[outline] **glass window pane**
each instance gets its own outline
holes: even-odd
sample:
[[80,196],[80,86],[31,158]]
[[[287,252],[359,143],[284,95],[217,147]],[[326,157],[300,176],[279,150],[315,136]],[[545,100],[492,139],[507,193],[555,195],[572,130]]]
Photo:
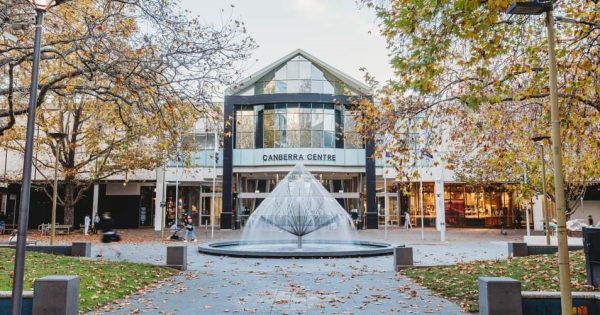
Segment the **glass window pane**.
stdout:
[[334,93],[334,89],[333,85],[329,82],[327,81],[323,81],[323,94],[332,94]]
[[280,81],[276,81],[272,80],[264,83],[263,92],[265,94],[271,94],[276,93],[276,83]]
[[313,81],[308,80],[304,79],[306,80],[301,80],[300,83],[299,92],[302,93],[311,93],[311,82]]
[[273,148],[274,146],[274,138],[275,132],[272,130],[265,130],[264,132],[263,143],[263,147],[266,148]]
[[311,63],[307,61],[303,61],[305,62],[298,62],[299,70],[299,78],[304,79],[310,79],[311,77]]
[[274,133],[274,148],[283,148],[287,147],[287,131],[283,130],[276,130]]
[[323,132],[321,131],[312,131],[311,136],[311,147],[316,148],[322,148],[323,146]]
[[329,148],[333,148],[335,144],[333,131],[325,131],[324,134],[324,146],[322,147]]
[[310,109],[306,109],[302,108],[300,110],[300,130],[310,130],[312,122],[311,119]]
[[311,133],[310,131],[306,131],[302,130],[304,131],[300,131],[300,147],[304,148],[308,148],[311,147]]
[[300,130],[299,113],[299,109],[297,108],[288,108],[286,118],[287,116],[287,130]]
[[273,81],[277,83],[275,83],[274,92],[271,92],[271,94],[274,93],[286,93],[288,92],[287,87],[287,81]]
[[[335,129],[335,122],[333,112],[333,110],[325,110],[324,121],[324,125],[323,129],[327,131],[334,131]],[[331,114],[326,114],[329,113]]]
[[205,147],[208,151],[209,148],[210,150],[214,149],[214,144],[215,140],[214,138],[214,134],[210,133],[211,134],[206,134],[205,143]]
[[301,81],[299,80],[288,80],[287,83],[287,93],[299,93],[300,91],[300,87]]
[[324,86],[323,81],[319,80],[315,80],[311,81],[311,93],[324,94],[323,90]]
[[311,130],[323,130],[323,118],[324,120],[323,114],[323,110],[321,109],[314,109],[313,108],[311,118],[312,116],[311,122],[312,126]]
[[275,80],[283,80],[287,79],[287,69],[285,65],[283,66],[275,72],[274,77]]
[[287,134],[287,147],[293,148],[297,148],[300,147],[300,131],[288,131]]
[[238,133],[236,136],[236,148],[241,149],[249,149],[254,148],[254,133]]
[[311,64],[311,79],[315,80],[319,80],[321,81],[325,80],[325,78],[322,71],[315,66]]
[[286,66],[287,68],[287,79],[298,79],[299,77],[299,62],[289,61]]

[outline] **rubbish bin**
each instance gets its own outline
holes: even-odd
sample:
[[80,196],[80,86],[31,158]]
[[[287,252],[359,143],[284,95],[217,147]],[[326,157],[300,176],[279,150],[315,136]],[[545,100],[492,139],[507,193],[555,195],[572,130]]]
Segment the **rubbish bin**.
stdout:
[[582,229],[584,250],[586,261],[586,265],[587,279],[588,285],[591,285],[597,288],[600,287],[600,228],[589,227],[585,227]]

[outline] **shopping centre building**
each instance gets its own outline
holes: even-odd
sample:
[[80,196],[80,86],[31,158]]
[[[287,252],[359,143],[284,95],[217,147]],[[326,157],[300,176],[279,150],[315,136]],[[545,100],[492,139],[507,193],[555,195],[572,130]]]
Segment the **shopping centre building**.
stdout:
[[[437,148],[434,159],[424,158],[415,163],[422,178],[412,183],[398,183],[394,169],[385,166],[383,159],[372,159],[376,144],[365,140],[355,129],[355,116],[360,114],[351,106],[356,98],[371,98],[370,88],[304,51],[296,50],[228,89],[223,102],[223,120],[217,127],[206,121],[199,121],[189,135],[196,149],[191,155],[189,164],[178,164],[173,161],[153,172],[137,172],[126,179],[114,176],[97,184],[76,208],[76,222],[82,222],[85,214],[96,212],[111,211],[120,227],[154,227],[157,231],[174,220],[176,214],[191,213],[199,226],[227,229],[242,227],[251,213],[297,163],[303,163],[308,169],[348,212],[357,211],[359,228],[372,229],[380,228],[386,223],[398,226],[403,224],[404,212],[409,211],[413,226],[435,226],[437,213],[443,208],[446,227],[498,227],[504,210],[509,227],[513,224],[516,213],[524,208],[510,189],[511,183],[498,183],[479,188],[455,181],[453,172],[439,167],[445,148]],[[18,181],[7,179],[7,167],[20,169],[22,161],[17,154],[6,151],[4,158],[5,174],[0,186],[0,211],[9,223],[15,219],[20,187]],[[30,227],[49,221],[50,201],[44,193],[33,190]],[[600,197],[597,189],[590,189],[575,217],[587,218],[589,213],[600,220]],[[542,228],[541,201],[535,200],[530,221],[537,230]],[[408,137],[421,137],[423,133],[414,133]],[[179,200],[177,210],[174,201]]]

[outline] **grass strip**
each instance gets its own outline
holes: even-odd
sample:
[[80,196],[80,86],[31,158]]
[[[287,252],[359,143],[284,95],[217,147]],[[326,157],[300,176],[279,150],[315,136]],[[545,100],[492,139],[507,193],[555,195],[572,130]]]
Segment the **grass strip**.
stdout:
[[[80,311],[94,310],[103,305],[137,292],[141,292],[149,284],[158,282],[176,273],[173,269],[146,264],[88,259],[31,252],[26,252],[24,290],[32,290],[35,279],[51,275],[78,275],[80,279],[80,296],[79,305]],[[15,253],[14,249],[0,249],[0,291],[11,291]]]
[[[453,266],[424,268],[406,269],[402,273],[432,291],[459,304],[465,310],[471,312],[479,312],[478,297],[478,277],[488,276],[493,277],[508,277],[521,281],[522,291],[559,291],[559,275],[557,254],[521,257],[503,260],[479,261],[457,264]],[[583,251],[570,252],[571,285],[574,291],[592,291],[595,289],[587,285],[585,266],[585,257]]]

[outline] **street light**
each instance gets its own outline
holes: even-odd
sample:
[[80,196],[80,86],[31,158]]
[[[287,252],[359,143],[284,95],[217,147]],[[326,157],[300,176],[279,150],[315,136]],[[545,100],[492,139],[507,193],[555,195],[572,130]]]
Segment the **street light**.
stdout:
[[210,221],[211,225],[211,239],[214,239],[214,213],[216,201],[215,203],[216,178],[216,169],[219,157],[219,145],[217,129],[215,126],[214,133],[214,147],[213,170],[212,192],[211,201]]
[[561,297],[561,310],[562,314],[570,314],[572,305],[571,287],[569,262],[568,243],[566,231],[566,206],[564,186],[562,155],[562,144],[560,138],[560,114],[558,104],[557,69],[557,65],[555,49],[555,42],[553,10],[553,1],[547,1],[541,2],[536,1],[532,2],[518,2],[510,6],[507,11],[508,14],[533,15],[538,15],[542,13],[546,13],[545,20],[547,29],[550,77],[549,76],[550,86],[551,120],[551,131],[552,153],[554,165],[554,173],[555,197],[558,221],[557,226],[558,256],[559,273]]
[[51,220],[51,232],[50,245],[54,244],[55,235],[56,217],[57,196],[58,182],[58,164],[60,152],[60,143],[67,135],[66,133],[58,132],[48,133],[55,141],[56,145],[55,152],[54,179],[53,186],[52,207]]
[[546,186],[546,175],[545,164],[544,141],[546,140],[550,140],[550,136],[537,136],[530,138],[535,142],[539,144],[541,149],[542,173],[542,192],[543,198],[542,203],[544,219],[544,223],[546,231],[546,245],[550,245],[549,221],[549,212],[547,203]]
[[29,0],[35,7],[36,12],[35,25],[35,34],[33,56],[33,62],[31,76],[30,95],[28,107],[28,113],[23,164],[23,171],[18,226],[18,233],[15,257],[13,282],[11,304],[11,315],[21,315],[25,256],[25,249],[27,233],[31,184],[31,177],[35,120],[35,115],[37,100],[39,67],[40,63],[43,16],[46,10],[53,6],[58,5],[65,0]]

